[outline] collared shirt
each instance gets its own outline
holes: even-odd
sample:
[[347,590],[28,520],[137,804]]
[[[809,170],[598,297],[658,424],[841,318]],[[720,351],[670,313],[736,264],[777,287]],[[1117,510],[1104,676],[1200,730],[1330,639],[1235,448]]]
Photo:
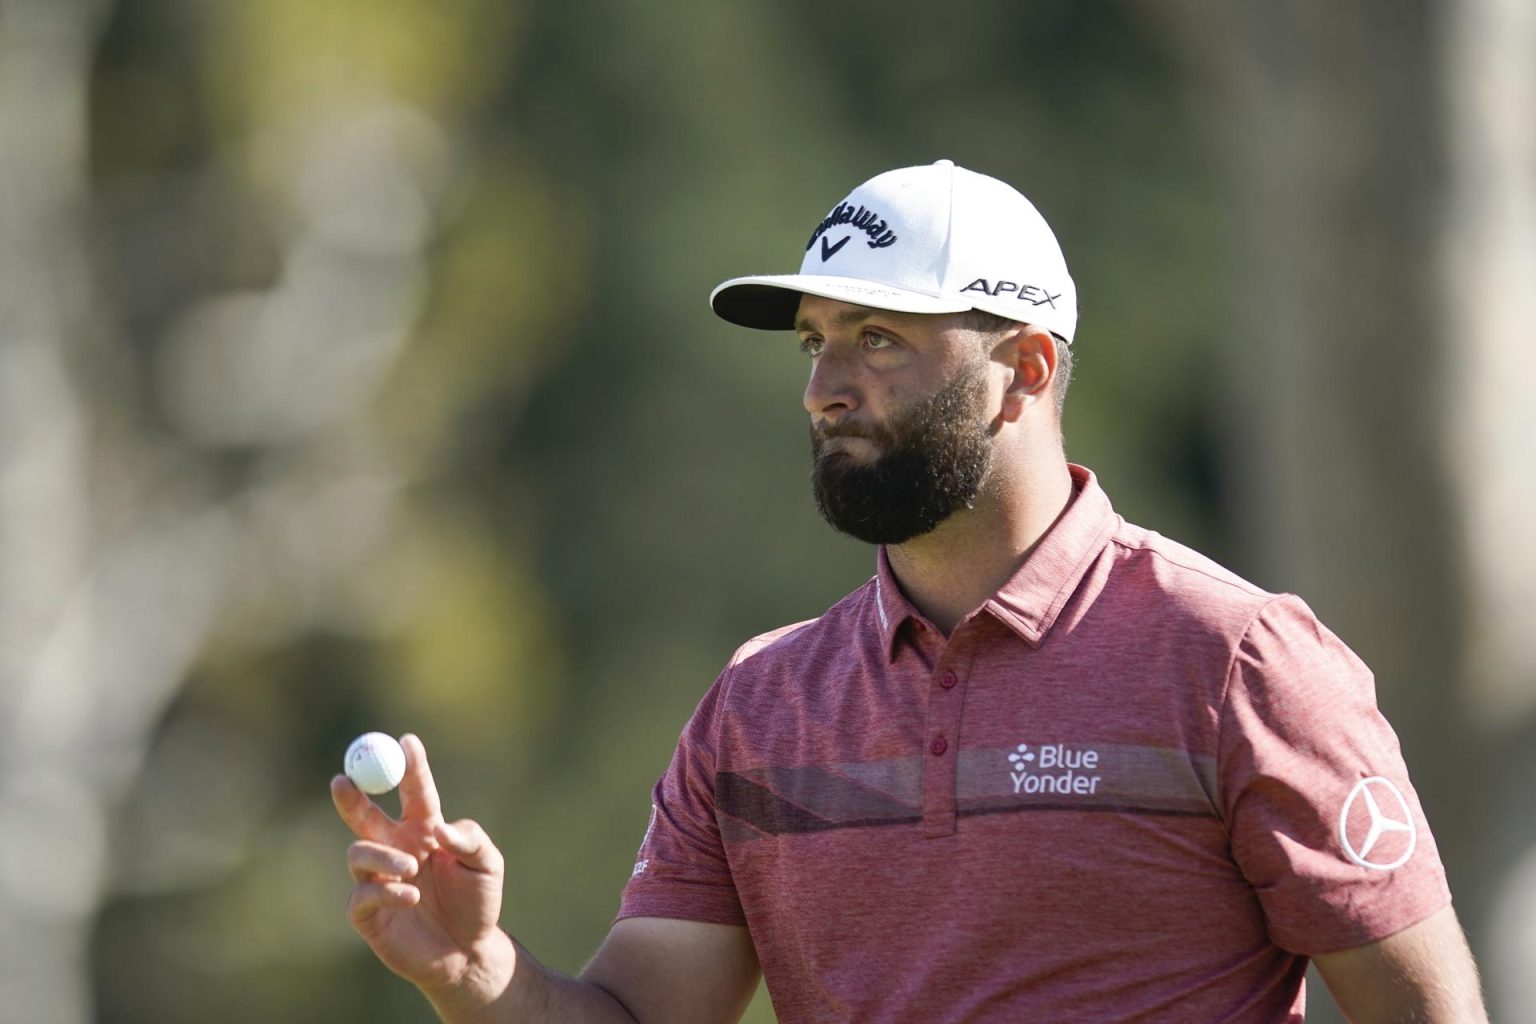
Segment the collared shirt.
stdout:
[[660,916],[748,926],[780,1022],[1300,1021],[1306,956],[1366,944],[1418,922],[1450,901],[1442,867],[1391,729],[1376,708],[1371,673],[1295,596],[1268,594],[1180,544],[1123,522],[1089,471],[1072,466],[1075,498],[1011,579],[946,637],[903,597],[882,550],[876,576],[815,620],[772,632],[743,645],[703,699],[653,795],[653,814],[618,916]]

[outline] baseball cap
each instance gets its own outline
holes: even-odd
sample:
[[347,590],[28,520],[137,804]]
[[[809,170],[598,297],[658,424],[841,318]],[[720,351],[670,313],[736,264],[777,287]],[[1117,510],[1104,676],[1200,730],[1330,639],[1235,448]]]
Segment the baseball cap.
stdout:
[[801,295],[810,294],[876,308],[910,313],[949,313],[975,309],[1038,325],[1071,342],[1077,319],[1076,291],[1053,231],[1032,203],[1009,184],[944,161],[887,171],[861,184],[822,219],[811,234],[799,274],[738,277],[718,285],[710,295],[711,307],[723,320],[763,330],[792,330]]

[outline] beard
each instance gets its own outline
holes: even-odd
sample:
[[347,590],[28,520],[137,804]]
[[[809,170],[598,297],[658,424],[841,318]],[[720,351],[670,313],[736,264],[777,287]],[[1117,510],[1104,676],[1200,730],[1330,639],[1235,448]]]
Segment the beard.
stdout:
[[[984,406],[986,379],[980,365],[971,364],[929,399],[892,417],[887,424],[811,426],[813,491],[818,511],[833,529],[871,544],[899,544],[930,532],[957,511],[972,508],[991,465],[992,441]],[[837,437],[862,437],[875,443],[882,453],[871,462],[860,464],[843,451],[826,452],[826,442]]]

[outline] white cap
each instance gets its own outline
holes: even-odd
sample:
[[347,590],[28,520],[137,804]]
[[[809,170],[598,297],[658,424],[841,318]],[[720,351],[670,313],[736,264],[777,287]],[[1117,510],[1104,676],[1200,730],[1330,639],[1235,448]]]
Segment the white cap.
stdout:
[[887,171],[862,184],[828,214],[811,235],[799,274],[742,277],[723,282],[710,295],[714,313],[737,325],[770,330],[791,330],[802,293],[888,310],[917,313],[946,313],[977,309],[1043,327],[1070,342],[1078,319],[1075,288],[1052,230],[1030,201],[1006,183],[941,160],[931,165]]

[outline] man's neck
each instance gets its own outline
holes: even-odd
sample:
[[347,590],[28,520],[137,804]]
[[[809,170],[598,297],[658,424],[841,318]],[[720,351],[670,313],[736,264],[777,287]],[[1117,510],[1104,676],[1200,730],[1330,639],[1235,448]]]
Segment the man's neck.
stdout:
[[1025,481],[1005,482],[1000,494],[983,497],[974,509],[955,514],[929,534],[886,549],[890,566],[906,598],[946,635],[1009,580],[1070,503],[1074,487],[1064,459],[1041,468]]

